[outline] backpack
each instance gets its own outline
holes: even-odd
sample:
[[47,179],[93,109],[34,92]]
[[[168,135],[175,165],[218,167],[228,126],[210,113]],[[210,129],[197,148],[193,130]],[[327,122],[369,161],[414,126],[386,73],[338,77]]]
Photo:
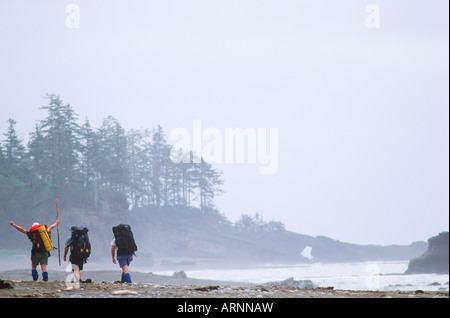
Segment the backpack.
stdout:
[[44,243],[40,234],[38,230],[42,225],[39,224],[32,227],[30,229],[27,233],[27,236],[32,243],[33,245],[32,250],[32,254],[36,251],[40,252],[44,252],[47,251]]
[[137,247],[134,238],[130,225],[126,224],[120,224],[112,228],[114,234],[116,245],[118,249],[117,255],[133,254],[136,250],[137,252]]
[[90,256],[91,252],[91,245],[88,234],[88,228],[80,226],[77,226],[72,232],[72,237],[70,245],[71,245],[71,255],[76,257],[77,258],[87,259]]

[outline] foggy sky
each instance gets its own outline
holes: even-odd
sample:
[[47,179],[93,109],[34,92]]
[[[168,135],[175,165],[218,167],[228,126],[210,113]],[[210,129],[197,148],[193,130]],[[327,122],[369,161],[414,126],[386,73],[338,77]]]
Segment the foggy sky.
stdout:
[[[28,1],[0,1],[0,133],[6,133],[8,118],[15,118],[19,135],[26,141],[37,121],[47,116],[39,107],[48,102],[43,98],[48,93],[56,93],[80,115],[80,122],[88,117],[94,127],[99,128],[104,117],[114,115],[126,129],[156,128],[159,123],[167,132],[180,127],[192,130],[193,120],[201,120],[204,128],[279,128],[278,172],[272,175],[260,175],[256,164],[226,164],[214,165],[224,171],[225,194],[216,199],[217,208],[233,222],[241,215],[260,213],[265,220],[282,221],[289,230],[314,236],[322,235],[348,242],[366,244],[407,244],[436,235],[449,227],[449,130],[448,65],[449,53],[447,1],[355,1],[269,0],[87,1]],[[66,26],[66,7],[72,3],[78,5],[80,12],[80,27],[71,29]],[[366,6],[375,3],[380,9],[380,28],[368,28]]]

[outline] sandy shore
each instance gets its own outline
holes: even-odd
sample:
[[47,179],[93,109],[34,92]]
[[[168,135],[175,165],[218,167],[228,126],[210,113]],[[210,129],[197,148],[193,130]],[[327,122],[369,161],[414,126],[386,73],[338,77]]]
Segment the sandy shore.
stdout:
[[16,270],[12,271],[0,272],[0,297],[5,298],[107,298],[115,297],[148,298],[449,298],[449,292],[433,292],[417,290],[408,292],[392,291],[360,291],[336,290],[331,287],[305,288],[271,285],[259,285],[244,283],[218,281],[156,275],[149,273],[131,272],[134,283],[130,284],[124,284],[117,282],[121,272],[117,271],[89,271],[83,272],[83,280],[90,278],[91,282],[77,285],[66,283],[68,273],[62,272],[53,272],[49,282],[39,282],[30,281],[30,273],[26,270]]

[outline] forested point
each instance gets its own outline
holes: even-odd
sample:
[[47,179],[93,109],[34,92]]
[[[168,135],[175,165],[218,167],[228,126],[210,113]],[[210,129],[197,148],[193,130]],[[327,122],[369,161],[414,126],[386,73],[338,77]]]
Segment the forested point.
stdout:
[[136,207],[155,206],[179,206],[186,207],[197,206],[202,209],[214,208],[214,197],[222,192],[222,173],[203,161],[199,163],[173,163],[170,159],[171,146],[167,143],[163,129],[159,126],[151,131],[145,129],[125,131],[118,120],[110,115],[105,118],[100,128],[92,128],[87,118],[83,123],[78,123],[78,115],[69,104],[64,104],[58,95],[47,95],[49,103],[41,108],[47,111],[47,117],[37,123],[26,147],[16,134],[14,119],[8,119],[9,127],[0,146],[0,202],[2,211],[16,211],[29,212],[48,198],[58,198],[70,207],[89,208],[98,209],[100,193],[114,195],[120,204]]
[[[15,119],[8,119],[8,128],[0,145],[0,210],[3,222],[0,227],[4,228],[6,223],[12,220],[25,226],[38,219],[53,222],[55,215],[55,198],[59,198],[60,206],[64,211],[71,210],[100,211],[104,202],[120,211],[125,211],[146,208],[163,210],[167,208],[190,212],[194,207],[205,213],[219,213],[215,209],[214,198],[223,193],[222,187],[223,183],[222,172],[214,168],[203,160],[194,159],[195,154],[191,152],[191,162],[174,163],[170,158],[171,145],[167,143],[163,128],[159,126],[154,130],[143,129],[126,131],[117,119],[111,116],[105,117],[100,128],[93,128],[87,118],[80,124],[78,115],[70,105],[63,102],[60,97],[54,94],[47,94],[48,104],[40,107],[47,112],[46,118],[38,121],[29,136],[29,140],[26,145],[18,136],[15,127],[16,123]],[[284,225],[278,222],[265,222],[257,213],[255,217],[244,215],[233,227],[242,231],[275,230],[284,229]]]

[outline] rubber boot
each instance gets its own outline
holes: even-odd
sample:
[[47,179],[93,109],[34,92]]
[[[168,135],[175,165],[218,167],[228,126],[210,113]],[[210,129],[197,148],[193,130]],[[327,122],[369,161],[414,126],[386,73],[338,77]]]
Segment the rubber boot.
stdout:
[[46,281],[47,283],[48,279],[48,272],[44,272],[42,273],[43,279],[43,281]]
[[132,283],[131,278],[129,273],[123,275],[123,279],[125,283]]
[[36,269],[32,269],[32,272],[31,270],[33,280],[36,281],[38,280],[38,276],[39,276],[37,271]]

